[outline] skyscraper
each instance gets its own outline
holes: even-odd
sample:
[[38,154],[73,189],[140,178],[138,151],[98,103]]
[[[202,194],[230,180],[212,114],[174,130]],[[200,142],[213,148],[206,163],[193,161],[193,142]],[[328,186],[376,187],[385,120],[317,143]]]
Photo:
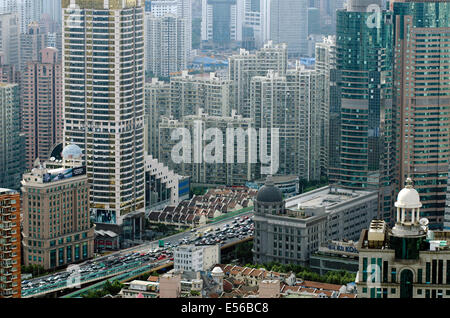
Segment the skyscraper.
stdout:
[[60,25],[62,24],[62,15],[61,0],[43,0],[42,13],[48,15],[52,21]]
[[286,43],[288,46],[288,55],[297,57],[308,54],[307,53],[308,21],[308,5],[307,0],[272,0],[270,6],[270,39],[276,43]]
[[260,48],[269,40],[270,32],[270,0],[244,0],[245,5],[244,10],[243,39],[244,42],[247,37],[252,37],[255,44],[256,48]]
[[145,19],[145,37],[146,59],[145,68],[152,76],[161,77],[168,77],[187,68],[187,62],[190,52],[190,46],[188,43],[188,38],[185,33],[186,31],[186,20],[178,17],[172,14],[168,14],[162,17],[154,17],[151,13],[147,13]]
[[27,168],[32,168],[33,164],[36,159],[45,160],[49,159],[53,148],[63,141],[63,122],[62,91],[63,87],[62,82],[62,66],[58,58],[58,51],[54,48],[46,48],[40,51],[39,61],[29,62],[22,77],[22,130],[25,136],[26,142],[26,164]]
[[47,35],[42,32],[37,22],[33,22],[28,25],[26,33],[20,33],[20,72],[24,72],[27,66],[28,62],[39,61],[40,57],[41,50],[47,47]]
[[24,154],[24,141],[20,129],[20,103],[19,86],[16,84],[8,84],[0,83],[0,187],[12,189],[19,189],[21,177],[25,167]]
[[244,0],[203,0],[202,5],[202,36],[201,34],[202,41],[208,41],[213,43],[218,46],[225,47],[229,46],[234,41],[242,41],[242,29],[244,18]]
[[332,107],[332,112],[339,111],[339,117],[339,129],[337,133],[339,140],[338,151],[333,151],[333,155],[339,154],[339,159],[330,158],[330,181],[350,189],[377,189],[380,193],[380,206],[379,217],[389,221],[391,216],[395,160],[395,140],[393,132],[392,113],[392,83],[393,61],[392,28],[392,14],[384,10],[377,16],[368,10],[368,6],[375,3],[381,6],[381,1],[349,0],[347,10],[338,10],[337,15],[336,52],[337,84],[340,88],[339,110]]
[[287,51],[287,46],[284,44],[274,45],[272,41],[269,41],[258,51],[251,53],[249,51],[241,49],[239,54],[232,55],[229,59],[229,64],[228,75],[229,79],[233,81],[235,92],[234,94],[235,98],[234,104],[238,113],[244,117],[250,117],[250,85],[251,79],[255,76],[266,76],[268,71],[272,70],[280,75],[284,75],[287,69],[287,62],[288,58]]
[[154,158],[159,159],[159,126],[160,118],[163,116],[170,118],[171,114],[171,84],[153,78],[151,83],[145,83],[145,125],[147,133],[146,136],[146,152]]
[[256,76],[252,78],[250,88],[250,113],[257,129],[264,128],[268,129],[268,140],[270,140],[271,129],[279,128],[279,169],[273,174],[288,175],[296,175],[307,180],[319,180],[321,176],[321,169],[322,155],[321,150],[322,134],[325,130],[322,126],[325,122],[322,117],[322,105],[325,83],[323,74],[313,70],[305,70],[298,64],[296,69],[290,69],[283,76],[270,70],[266,76]]
[[[330,126],[336,125],[336,122],[331,117],[331,105],[335,104],[338,96],[334,79],[336,67],[336,41],[335,37],[329,36],[320,43],[317,43],[315,49],[315,60],[316,58],[315,71],[324,76],[318,78],[324,83],[319,87],[323,90],[320,114],[321,118],[321,130],[320,134],[321,138],[321,176],[327,176],[330,158],[331,149],[330,144],[331,137],[330,136]],[[335,132],[333,129],[333,135]]]
[[179,76],[173,77],[170,82],[171,90],[171,115],[176,119],[181,119],[185,116],[190,115],[196,115],[201,107],[206,114],[213,116],[230,116],[233,108],[233,85],[230,80],[219,77],[214,73],[210,73],[209,77],[189,75],[186,70]]
[[[395,104],[397,108],[398,136],[399,184],[404,184],[406,178],[412,178],[416,189],[420,193],[423,206],[420,213],[430,220],[430,229],[443,228],[448,171],[450,160],[450,84],[449,73],[450,57],[448,48],[450,44],[450,1],[429,1],[410,1],[392,1],[391,6],[394,13],[395,29],[395,68],[394,73],[395,91]],[[446,220],[450,220],[449,214]]]
[[87,174],[92,187],[90,192],[91,210],[97,222],[122,225],[127,216],[144,209],[144,24],[144,1],[113,1],[103,0],[85,1],[63,0],[64,21],[63,53],[64,117],[64,144],[74,143],[83,150],[83,160],[87,167]]
[[0,53],[3,57],[3,64],[12,65],[19,67],[20,45],[20,39],[19,34],[20,32],[18,16],[16,13],[5,13],[0,15]]

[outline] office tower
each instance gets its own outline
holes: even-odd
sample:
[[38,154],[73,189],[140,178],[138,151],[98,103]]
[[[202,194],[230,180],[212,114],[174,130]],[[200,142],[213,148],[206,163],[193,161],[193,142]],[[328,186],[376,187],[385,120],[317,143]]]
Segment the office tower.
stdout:
[[265,77],[259,76],[253,77],[250,90],[251,94],[251,117],[254,121],[257,129],[264,128],[268,129],[268,140],[271,140],[271,129],[279,128],[279,170],[272,174],[287,175],[295,175],[307,180],[320,180],[321,174],[321,163],[326,160],[321,158],[322,134],[325,130],[322,126],[325,121],[321,114],[323,105],[324,83],[324,75],[312,70],[305,70],[298,64],[296,69],[288,70],[283,77],[271,70]]
[[18,15],[14,13],[5,13],[0,15],[0,55],[3,55],[3,64],[12,65],[19,67],[19,59],[20,53],[19,49],[20,45],[20,41],[19,34],[20,32]]
[[63,119],[62,92],[63,88],[62,81],[62,66],[58,58],[57,50],[54,48],[46,48],[41,50],[39,60],[28,63],[22,77],[22,131],[25,135],[26,151],[26,167],[31,169],[36,158],[44,161],[50,158],[52,150],[55,146],[63,141]]
[[[90,224],[89,201],[89,185],[85,166],[78,166],[73,168],[47,169],[36,162],[35,168],[30,172],[24,174],[22,182],[23,216],[23,257],[25,265],[39,265],[47,269],[54,269],[68,264],[86,260],[93,257],[94,243],[94,227]],[[81,156],[81,149],[75,145],[70,145],[64,148],[62,155],[66,159],[76,158],[70,156]]]
[[[336,67],[336,38],[331,36],[324,38],[323,42],[316,44],[315,51],[315,71],[324,76],[319,78],[324,83],[320,86],[323,90],[320,114],[321,118],[321,129],[320,133],[321,139],[321,156],[321,176],[327,178],[328,174],[329,161],[332,156],[330,153],[332,150],[330,144],[333,139],[337,129],[335,117],[331,118],[332,113],[331,110],[331,106],[336,104],[336,100],[341,96],[337,94],[336,87],[334,79]],[[331,130],[333,133],[329,134]]]
[[144,210],[144,15],[144,1],[114,1],[100,0],[85,2],[77,2],[79,9],[70,7],[75,1],[64,0],[63,5],[64,20],[63,57],[64,146],[73,142],[83,150],[83,160],[87,168],[87,173],[91,187],[90,200],[91,211],[99,223],[122,225],[127,217]]
[[21,250],[20,221],[21,208],[20,205],[20,195],[17,191],[0,188],[0,298],[21,298]]
[[42,13],[48,15],[49,18],[54,22],[60,25],[62,25],[62,9],[61,4],[62,4],[61,0],[43,0]]
[[233,108],[233,85],[232,81],[218,77],[215,73],[210,73],[209,77],[188,75],[187,71],[183,71],[181,75],[176,77],[172,77],[170,82],[171,90],[171,104],[170,108],[172,116],[176,119],[181,119],[185,116],[190,115],[196,115],[201,107],[206,114],[213,116],[230,116]]
[[185,33],[186,31],[186,21],[183,19],[171,14],[168,14],[162,17],[155,17],[151,14],[146,14],[145,21],[145,45],[146,53],[145,70],[153,77],[168,77],[187,68],[187,61],[190,53],[189,49],[188,38]]
[[390,5],[394,13],[395,29],[395,67],[394,71],[395,95],[395,105],[397,109],[398,130],[398,140],[397,155],[399,162],[399,185],[404,184],[406,178],[411,177],[415,183],[415,187],[420,194],[423,206],[421,210],[422,215],[428,218],[430,222],[430,229],[443,228],[448,170],[450,159],[450,142],[448,134],[450,123],[448,114],[450,109],[450,100],[449,96],[450,82],[446,68],[450,61],[450,56],[446,47],[450,45],[450,1],[435,1],[395,1]]
[[270,39],[275,43],[286,43],[288,46],[288,54],[293,57],[297,57],[308,54],[307,53],[308,19],[307,0],[272,0],[270,10]]
[[159,121],[162,116],[169,117],[171,116],[171,84],[156,79],[152,79],[152,83],[145,83],[145,116],[146,138],[146,152],[154,158],[159,159]]
[[244,11],[243,36],[243,41],[253,40],[256,48],[260,48],[269,40],[270,32],[269,14],[270,4],[270,0],[244,0]]
[[308,8],[308,35],[315,34],[321,34],[321,28],[320,23],[321,19],[320,14],[320,10],[316,8]]
[[[314,7],[320,9],[320,15],[321,33],[326,34],[335,34],[336,30],[336,14],[337,10],[340,10],[346,8],[346,2],[349,2],[349,0],[319,0],[315,3]],[[367,4],[378,4],[374,1]]]
[[4,84],[0,83],[0,187],[14,189],[18,189],[20,186],[21,175],[25,169],[24,150],[24,140],[20,130],[20,99],[19,86],[16,84]]
[[27,32],[20,34],[20,58],[19,69],[21,73],[24,72],[29,62],[38,61],[41,50],[47,47],[47,38],[46,34],[42,32],[37,22],[33,22],[28,25]]
[[449,265],[450,267],[449,231],[430,230],[427,218],[420,218],[422,204],[418,191],[412,187],[412,180],[408,178],[404,189],[399,192],[395,203],[396,215],[395,226],[389,227],[384,221],[373,220],[369,228],[362,231],[357,247],[359,255],[359,275],[357,275],[356,283],[358,298],[450,298],[450,291],[447,287],[450,279]]
[[270,41],[257,51],[252,53],[241,49],[239,54],[233,55],[229,58],[229,66],[228,75],[229,79],[233,81],[235,92],[235,100],[234,102],[236,110],[244,117],[250,117],[250,85],[251,79],[255,76],[266,76],[268,71],[272,70],[282,76],[287,71],[287,47],[285,44],[275,45]]
[[242,41],[242,29],[244,18],[244,0],[203,0],[202,5],[202,41],[212,42],[214,45],[222,47],[227,47],[234,41]]
[[[159,125],[159,161],[163,163],[178,174],[191,177],[191,182],[200,185],[214,185],[243,186],[249,181],[257,179],[256,170],[256,164],[250,162],[248,154],[251,145],[246,138],[249,128],[254,128],[253,120],[239,115],[233,110],[231,116],[225,115],[218,116],[209,114],[200,108],[196,114],[184,116],[178,120],[165,117],[161,117]],[[190,140],[187,135],[183,135],[183,141],[189,145],[188,156],[183,152],[179,152],[181,162],[175,162],[172,153],[182,139],[172,140],[172,133],[180,129],[189,130]],[[206,132],[210,128],[219,131],[219,136],[215,135],[211,138],[207,137]],[[239,138],[245,134],[243,143],[239,143]],[[243,152],[243,162],[239,160],[241,152]],[[215,148],[213,155],[211,149],[213,144]],[[213,158],[206,159],[206,154]],[[228,161],[228,155],[233,159]],[[234,130],[229,133],[226,129]],[[227,151],[232,148],[233,153]]]
[[391,216],[391,211],[394,187],[393,188],[395,165],[395,140],[393,131],[392,84],[393,60],[392,29],[391,13],[384,10],[379,14],[379,25],[371,23],[374,16],[372,12],[367,12],[367,7],[375,2],[361,0],[352,0],[347,3],[349,8],[337,12],[336,54],[337,84],[340,88],[339,115],[340,124],[339,137],[339,159],[330,158],[329,181],[351,189],[373,189],[380,192],[380,203],[379,218],[389,221]]

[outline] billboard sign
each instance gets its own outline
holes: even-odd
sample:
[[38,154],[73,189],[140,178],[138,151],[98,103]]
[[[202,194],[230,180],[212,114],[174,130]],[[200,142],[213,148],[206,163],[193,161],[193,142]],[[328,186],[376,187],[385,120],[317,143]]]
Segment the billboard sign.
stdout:
[[43,183],[48,183],[56,181],[61,180],[86,174],[86,168],[87,167],[84,166],[80,167],[65,169],[60,169],[51,171],[48,173],[44,174],[43,179]]

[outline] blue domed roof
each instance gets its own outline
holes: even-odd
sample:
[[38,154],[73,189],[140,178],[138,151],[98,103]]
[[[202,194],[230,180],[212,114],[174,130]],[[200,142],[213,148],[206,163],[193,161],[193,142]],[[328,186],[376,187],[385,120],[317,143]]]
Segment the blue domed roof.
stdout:
[[265,185],[264,186],[260,188],[257,194],[256,199],[258,202],[267,203],[279,203],[283,202],[283,198],[281,190],[277,187],[275,185],[271,177],[269,176],[266,181]]
[[81,158],[82,154],[82,151],[80,147],[74,144],[70,144],[63,149],[62,153],[62,157],[65,159],[77,159]]

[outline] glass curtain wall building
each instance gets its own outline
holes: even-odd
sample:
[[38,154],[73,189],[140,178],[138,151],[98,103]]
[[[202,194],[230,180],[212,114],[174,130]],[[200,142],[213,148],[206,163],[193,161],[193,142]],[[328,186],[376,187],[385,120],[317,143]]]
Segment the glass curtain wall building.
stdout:
[[395,154],[395,142],[392,130],[393,126],[392,107],[392,69],[393,65],[392,28],[392,15],[389,11],[383,10],[376,15],[367,8],[375,3],[381,8],[383,1],[349,0],[347,9],[337,11],[336,58],[336,72],[332,76],[341,94],[338,102],[334,101],[330,116],[335,122],[330,127],[330,143],[334,147],[331,153],[329,176],[330,182],[351,189],[367,189],[378,190],[380,194],[379,207],[379,217],[389,221],[391,216],[391,208],[392,204]]

